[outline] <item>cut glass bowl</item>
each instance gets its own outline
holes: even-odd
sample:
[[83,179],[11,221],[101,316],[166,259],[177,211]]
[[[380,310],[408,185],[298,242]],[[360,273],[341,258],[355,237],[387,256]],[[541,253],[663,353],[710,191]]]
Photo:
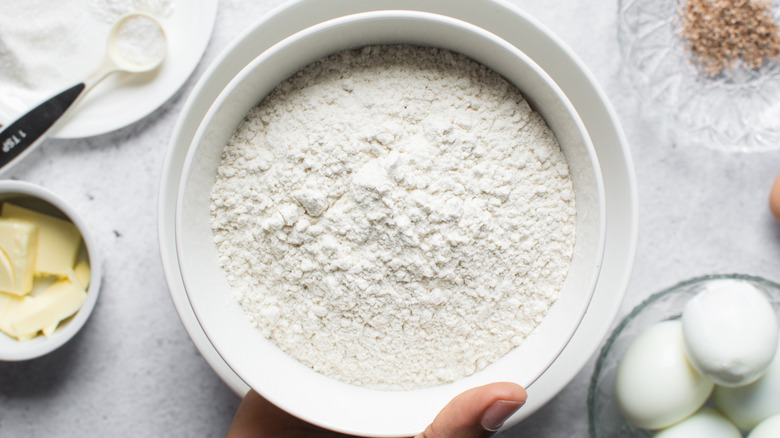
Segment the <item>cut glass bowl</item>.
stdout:
[[651,296],[639,305],[621,321],[608,338],[599,355],[591,380],[588,397],[589,438],[649,438],[655,435],[653,431],[637,428],[624,419],[618,410],[614,395],[614,383],[617,366],[623,355],[636,337],[658,322],[679,318],[687,301],[704,289],[708,282],[725,279],[733,279],[746,281],[767,294],[776,312],[780,311],[780,285],[758,277],[736,274],[704,276],[685,281]]
[[[681,20],[679,11],[685,4],[685,0],[618,0],[618,37],[624,68],[633,83],[646,110],[658,119],[674,141],[682,146],[700,145],[719,150],[747,152],[774,150],[780,148],[780,64],[777,60],[765,62],[759,69],[748,69],[738,64],[733,71],[725,71],[713,77],[707,76],[688,51],[679,32]],[[773,1],[772,12],[776,18],[779,12],[777,3]]]

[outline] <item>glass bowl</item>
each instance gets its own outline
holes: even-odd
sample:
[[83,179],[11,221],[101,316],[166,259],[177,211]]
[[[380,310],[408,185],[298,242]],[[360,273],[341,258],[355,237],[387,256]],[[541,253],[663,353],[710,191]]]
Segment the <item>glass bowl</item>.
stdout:
[[619,323],[605,343],[598,358],[589,388],[588,403],[589,434],[591,438],[648,438],[653,436],[653,431],[637,428],[624,419],[618,410],[614,395],[614,381],[618,362],[636,337],[658,322],[679,318],[686,302],[706,287],[708,282],[725,279],[735,279],[748,282],[767,294],[776,312],[780,311],[780,285],[758,277],[736,274],[704,276],[685,281],[651,296],[639,305]]
[[[747,152],[772,150],[780,148],[780,63],[770,60],[758,69],[736,68],[709,78],[702,68],[695,64],[679,33],[680,19],[678,13],[687,0],[618,0],[618,40],[625,70],[636,88],[642,102],[650,114],[659,118],[675,142],[681,145],[702,145],[719,150]],[[774,0],[770,11],[777,17],[780,9]]]

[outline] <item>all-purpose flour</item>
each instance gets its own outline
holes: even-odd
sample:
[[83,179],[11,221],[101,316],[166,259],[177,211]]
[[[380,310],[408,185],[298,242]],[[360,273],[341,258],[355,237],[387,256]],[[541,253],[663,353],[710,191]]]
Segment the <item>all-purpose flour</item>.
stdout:
[[342,52],[307,67],[279,86],[247,116],[225,148],[212,194],[212,223],[222,265],[243,309],[264,335],[297,360],[326,375],[350,383],[384,389],[417,388],[451,381],[478,371],[519,345],[544,317],[568,273],[575,237],[575,206],[567,163],[550,129],[513,86],[483,66],[457,54],[441,50],[393,45]]

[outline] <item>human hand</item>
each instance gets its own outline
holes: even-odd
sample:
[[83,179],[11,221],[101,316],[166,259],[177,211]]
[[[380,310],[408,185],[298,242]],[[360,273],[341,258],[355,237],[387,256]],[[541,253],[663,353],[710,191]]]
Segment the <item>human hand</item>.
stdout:
[[[525,390],[517,384],[504,382],[490,384],[468,390],[457,396],[443,408],[426,430],[414,438],[477,438],[486,437],[499,428],[518,409],[524,404],[527,396]],[[241,403],[225,438],[346,438],[348,436],[317,427],[292,416],[269,402],[255,392],[250,390]]]

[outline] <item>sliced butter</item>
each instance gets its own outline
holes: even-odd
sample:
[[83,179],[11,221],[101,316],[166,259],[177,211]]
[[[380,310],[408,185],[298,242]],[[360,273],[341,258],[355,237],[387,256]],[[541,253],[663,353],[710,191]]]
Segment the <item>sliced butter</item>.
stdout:
[[0,218],[0,291],[24,296],[32,290],[38,240],[38,227],[30,222],[16,219]]
[[86,298],[86,292],[79,286],[74,284],[68,280],[62,280],[56,282],[39,295],[34,297],[30,296],[24,298],[15,308],[13,313],[10,317],[10,324],[18,337],[36,333],[57,323],[76,313],[82,306]]
[[77,262],[76,265],[69,274],[68,277],[73,283],[81,286],[84,290],[88,290],[89,285],[90,283],[91,271],[89,263],[85,260],[82,259]]
[[48,337],[52,336],[59,324],[59,320],[58,322],[54,323],[49,326],[45,327],[42,330],[42,334],[43,332],[44,336]]
[[30,334],[18,335],[16,337],[18,341],[25,341],[30,340],[36,337],[37,335],[37,333],[28,333]]
[[15,309],[24,298],[20,296],[0,292],[0,330],[9,336],[16,338],[17,334],[11,323],[11,317],[14,313]]
[[66,278],[74,265],[81,240],[81,236],[75,225],[68,221],[11,204],[7,202],[3,204],[1,217],[12,218],[28,221],[38,226],[39,231],[35,269],[35,274],[48,274]]

